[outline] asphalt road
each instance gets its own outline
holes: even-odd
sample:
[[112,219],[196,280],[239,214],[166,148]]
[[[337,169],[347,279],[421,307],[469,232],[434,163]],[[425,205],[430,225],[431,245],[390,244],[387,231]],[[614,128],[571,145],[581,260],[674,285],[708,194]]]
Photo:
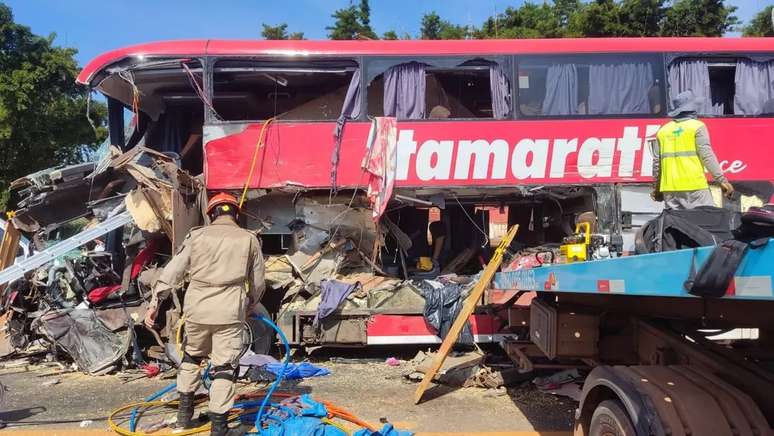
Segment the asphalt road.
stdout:
[[[429,390],[422,405],[414,405],[412,399],[416,384],[401,377],[406,365],[392,367],[382,363],[342,363],[318,362],[332,371],[330,376],[305,380],[286,389],[296,392],[310,393],[314,398],[328,400],[369,422],[376,423],[385,419],[395,424],[397,428],[414,431],[424,435],[441,434],[501,436],[505,435],[568,434],[576,403],[569,399],[542,393],[527,384],[500,392],[476,388],[456,389],[438,385]],[[0,417],[10,430],[40,434],[99,434],[108,430],[105,416],[121,405],[142,399],[173,381],[145,379],[125,383],[116,375],[93,377],[77,373],[51,375],[55,368],[17,368],[0,370],[0,381],[7,387]]]

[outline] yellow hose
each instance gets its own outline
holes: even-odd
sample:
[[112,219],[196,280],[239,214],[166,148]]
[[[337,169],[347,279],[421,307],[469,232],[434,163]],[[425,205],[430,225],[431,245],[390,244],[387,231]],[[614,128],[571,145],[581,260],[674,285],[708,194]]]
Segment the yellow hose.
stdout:
[[[108,417],[108,424],[111,430],[123,436],[185,436],[200,433],[209,430],[211,426],[209,422],[199,427],[181,430],[175,430],[166,433],[158,432],[148,433],[136,431],[134,432],[124,428],[115,423],[114,418],[120,413],[136,408],[144,408],[173,405],[178,403],[178,401],[166,401],[158,400],[156,401],[131,403],[114,410]],[[229,422],[236,420],[244,411],[239,410],[228,417]]]
[[246,198],[248,189],[252,179],[258,156],[259,152],[265,141],[265,133],[268,126],[276,119],[273,117],[266,120],[262,126],[253,156],[248,175],[247,179],[245,183],[241,197],[239,203],[239,209],[241,210]]

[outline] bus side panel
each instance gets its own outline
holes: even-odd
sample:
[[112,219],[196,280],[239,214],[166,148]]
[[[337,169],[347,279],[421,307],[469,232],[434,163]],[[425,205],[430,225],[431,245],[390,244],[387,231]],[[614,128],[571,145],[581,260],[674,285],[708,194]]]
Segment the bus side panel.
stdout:
[[[653,137],[664,120],[651,119],[506,121],[400,121],[398,127],[396,186],[400,187],[509,186],[520,184],[562,184],[628,182],[649,182],[652,178],[652,156],[645,140]],[[260,150],[250,188],[267,188],[295,185],[311,188],[331,187],[331,158],[335,145],[334,122],[277,122],[268,128],[266,146]],[[774,165],[774,130],[774,123],[765,118],[718,118],[706,120],[713,146],[723,169],[732,181],[772,180],[770,169]],[[205,127],[205,158],[208,189],[236,189],[245,186],[262,123],[244,123],[227,127],[215,125]],[[342,139],[337,174],[338,187],[352,187],[365,184],[360,165],[364,154],[370,122],[347,122]]]

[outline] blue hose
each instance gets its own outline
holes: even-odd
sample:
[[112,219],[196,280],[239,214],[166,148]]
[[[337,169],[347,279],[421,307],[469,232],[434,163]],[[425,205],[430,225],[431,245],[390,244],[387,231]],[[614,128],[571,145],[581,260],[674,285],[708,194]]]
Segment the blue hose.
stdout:
[[[290,348],[288,340],[280,328],[272,321],[263,315],[259,315],[253,318],[262,321],[274,329],[278,334],[285,348],[285,357],[280,371],[260,405],[255,423],[256,428],[260,435],[261,429],[261,422],[264,410],[271,397],[280,384],[290,363]],[[144,401],[149,402],[157,399],[176,388],[176,383],[172,383],[166,387],[147,397]],[[138,408],[132,409],[129,423],[130,431],[136,431],[136,420],[138,412]],[[210,365],[208,365],[202,376],[204,382],[209,376]]]
[[281,368],[274,382],[271,386],[259,407],[255,424],[256,429],[260,435],[262,431],[261,422],[264,414],[264,410],[274,392],[280,385],[287,369],[290,363],[290,359],[291,353],[289,343],[286,337],[280,328],[272,321],[264,315],[259,315],[254,318],[262,321],[274,329],[278,334],[285,348],[285,357]]

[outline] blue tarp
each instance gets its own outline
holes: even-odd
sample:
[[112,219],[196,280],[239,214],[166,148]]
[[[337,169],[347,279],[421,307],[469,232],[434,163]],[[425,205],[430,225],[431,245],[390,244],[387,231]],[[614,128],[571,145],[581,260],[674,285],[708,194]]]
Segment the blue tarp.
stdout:
[[[312,399],[308,394],[285,400],[279,404],[274,405],[271,410],[264,418],[269,427],[258,432],[262,436],[296,436],[300,435],[319,436],[347,436],[347,433],[338,428],[323,421],[328,415],[327,410],[323,404]],[[378,433],[365,429],[359,430],[351,436],[412,436],[414,433],[396,430],[388,422]]]
[[[320,376],[325,376],[330,374],[329,370],[325,368],[315,366],[307,362],[303,362],[299,364],[290,363],[283,376],[284,379],[299,379]],[[269,363],[263,367],[269,372],[277,376],[281,370],[283,365],[279,363]]]

